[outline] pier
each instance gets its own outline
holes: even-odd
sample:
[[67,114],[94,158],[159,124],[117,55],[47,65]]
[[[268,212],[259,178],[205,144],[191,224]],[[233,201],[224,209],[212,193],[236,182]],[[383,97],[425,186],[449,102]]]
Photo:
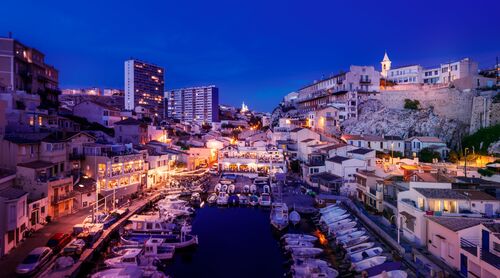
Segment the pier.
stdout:
[[78,277],[82,264],[89,261],[95,253],[105,248],[105,245],[109,240],[110,235],[119,230],[131,216],[140,212],[146,207],[148,203],[157,201],[160,199],[161,193],[155,192],[150,196],[134,201],[129,207],[128,205],[129,212],[108,228],[104,230],[102,234],[92,245],[92,247],[86,248],[72,266],[64,269],[56,269],[56,261],[59,256],[54,256],[46,266],[44,270],[33,276],[37,278],[52,277],[57,278]]

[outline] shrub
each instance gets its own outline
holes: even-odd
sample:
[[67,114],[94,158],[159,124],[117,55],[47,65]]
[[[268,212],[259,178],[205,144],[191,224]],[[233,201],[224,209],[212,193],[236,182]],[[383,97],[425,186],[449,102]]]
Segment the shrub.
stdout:
[[419,159],[422,163],[423,162],[431,163],[435,158],[440,159],[440,155],[439,152],[433,151],[434,150],[427,148],[425,148],[421,150],[419,154]]
[[418,110],[420,105],[420,102],[417,100],[415,100],[405,99],[404,109],[409,109]]

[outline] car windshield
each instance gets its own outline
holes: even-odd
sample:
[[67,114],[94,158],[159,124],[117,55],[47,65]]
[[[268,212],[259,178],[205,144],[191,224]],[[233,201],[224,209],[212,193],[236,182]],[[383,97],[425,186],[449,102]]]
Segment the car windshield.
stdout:
[[53,239],[51,239],[47,242],[47,246],[50,247],[54,247],[58,245],[58,241]]
[[33,255],[29,255],[23,260],[23,264],[32,264],[37,262],[38,261],[39,255],[35,255],[31,254]]

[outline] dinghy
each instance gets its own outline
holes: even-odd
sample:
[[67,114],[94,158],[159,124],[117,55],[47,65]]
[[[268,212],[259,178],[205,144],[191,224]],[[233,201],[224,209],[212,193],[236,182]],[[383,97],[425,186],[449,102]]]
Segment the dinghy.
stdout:
[[249,202],[251,206],[255,206],[258,205],[259,201],[259,197],[256,195],[252,195],[251,197],[250,195]]
[[270,220],[272,226],[279,231],[283,230],[284,229],[288,226],[289,222],[288,215],[288,208],[286,204],[287,203],[273,203],[271,207]]
[[294,226],[296,225],[300,222],[301,218],[300,214],[295,210],[295,207],[294,209],[289,215],[289,217],[290,223],[291,221]]
[[239,197],[236,195],[232,195],[230,196],[229,196],[228,200],[228,204],[233,206],[237,206],[239,203]]
[[249,204],[249,199],[248,197],[244,195],[240,195],[239,197],[239,201],[240,205],[245,206]]
[[345,248],[345,250],[347,254],[351,254],[359,252],[373,247],[376,244],[373,242],[369,242],[365,243],[362,243]]
[[365,234],[366,232],[367,231],[360,230],[358,231],[353,232],[349,234],[347,234],[336,238],[338,243],[343,243],[348,242],[355,239],[359,238]]
[[336,231],[333,233],[336,237],[340,237],[345,235],[351,233],[358,231],[358,229],[356,228],[346,228],[348,229],[344,229]]
[[217,205],[223,206],[228,204],[228,196],[226,192],[224,191],[220,191],[222,192],[219,192],[217,199]]
[[369,238],[368,236],[364,235],[357,238],[349,240],[345,242],[342,242],[343,247],[346,248],[362,243],[368,240]]
[[216,193],[212,193],[207,199],[207,202],[210,204],[215,204],[217,201],[217,195]]
[[312,235],[302,234],[293,234],[289,233],[289,234],[282,235],[281,240],[291,239],[289,240],[304,240],[313,242],[317,240],[317,237]]
[[287,243],[284,247],[284,249],[288,251],[291,249],[295,248],[306,247],[314,247],[314,243],[305,241],[297,241],[299,242]]
[[259,199],[259,205],[263,207],[269,207],[271,204],[271,197],[269,193],[262,193],[260,198]]
[[322,253],[324,251],[323,250],[319,248],[304,247],[300,247],[298,248],[291,248],[289,251],[293,256],[298,257],[314,257]]

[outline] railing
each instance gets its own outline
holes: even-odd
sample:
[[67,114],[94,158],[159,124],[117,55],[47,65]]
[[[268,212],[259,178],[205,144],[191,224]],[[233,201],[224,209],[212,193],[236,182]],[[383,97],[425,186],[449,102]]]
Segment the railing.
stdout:
[[461,249],[462,249],[477,257],[477,244],[473,242],[463,238],[460,238],[460,245]]
[[74,194],[72,190],[71,192],[63,195],[52,196],[51,201],[52,204],[54,205],[66,200],[70,199],[74,197]]
[[361,78],[359,82],[359,83],[363,83],[367,84],[371,83],[371,79],[367,79]]
[[492,253],[487,250],[481,249],[480,254],[480,259],[484,261],[498,269],[500,269],[500,256],[498,256]]

